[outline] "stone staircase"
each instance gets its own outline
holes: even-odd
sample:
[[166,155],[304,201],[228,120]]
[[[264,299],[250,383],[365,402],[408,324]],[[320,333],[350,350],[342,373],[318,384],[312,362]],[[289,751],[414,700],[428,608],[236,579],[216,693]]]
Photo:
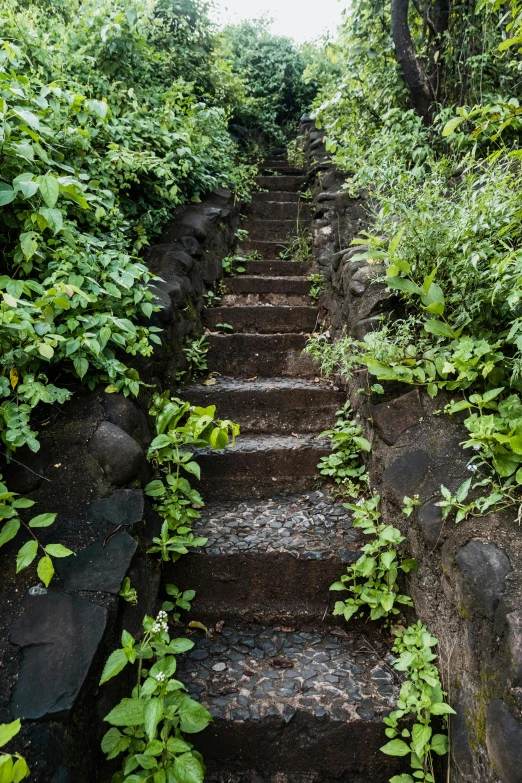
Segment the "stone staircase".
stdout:
[[[386,783],[399,767],[378,749],[386,741],[381,716],[393,707],[398,688],[389,664],[389,650],[374,629],[334,624],[327,588],[358,555],[360,541],[347,511],[317,481],[317,461],[330,447],[316,435],[332,424],[346,394],[331,384],[317,379],[310,359],[301,355],[309,333],[315,328],[318,312],[308,298],[310,263],[278,260],[278,254],[298,225],[310,227],[311,211],[307,202],[300,203],[298,191],[306,187],[306,178],[277,154],[265,161],[258,183],[267,191],[255,194],[244,228],[250,232],[243,246],[244,253],[258,252],[263,260],[247,262],[247,272],[227,280],[220,306],[206,310],[206,323],[210,332],[209,371],[219,373],[214,386],[191,384],[185,395],[196,405],[216,404],[219,416],[240,422],[242,433],[233,449],[201,454],[202,489],[207,505],[194,533],[208,537],[207,547],[167,568],[166,580],[197,591],[192,614],[210,627],[210,635],[197,634],[196,647],[180,661],[178,673],[191,695],[207,707],[216,719],[206,731],[192,738],[207,763],[210,783],[275,781]],[[230,323],[233,333],[216,333],[216,324]]]

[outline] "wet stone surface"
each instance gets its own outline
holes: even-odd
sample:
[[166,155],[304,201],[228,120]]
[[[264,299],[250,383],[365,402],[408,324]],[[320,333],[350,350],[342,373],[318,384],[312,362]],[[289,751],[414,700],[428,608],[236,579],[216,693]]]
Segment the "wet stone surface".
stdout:
[[288,436],[262,435],[255,437],[240,437],[236,440],[234,445],[222,450],[215,450],[211,447],[199,449],[194,449],[194,453],[199,456],[210,454],[238,453],[259,452],[274,450],[293,450],[305,448],[313,448],[319,451],[329,451],[330,445],[330,438],[319,439],[314,436],[300,435]]
[[352,515],[333,499],[328,491],[323,489],[312,493],[259,501],[211,503],[203,510],[202,517],[194,527],[194,533],[208,538],[207,546],[201,552],[207,555],[231,554],[253,550],[266,553],[271,552],[289,553],[298,558],[311,559],[341,558],[342,562],[352,562],[362,535],[352,527]]
[[360,720],[375,721],[391,710],[398,694],[398,684],[390,668],[392,659],[387,649],[367,645],[363,637],[353,638],[330,633],[254,626],[225,627],[212,638],[203,637],[198,640],[193,650],[179,659],[178,675],[192,697],[204,704],[214,717],[234,721],[257,720],[277,715],[288,722],[301,710],[320,719],[346,722]]

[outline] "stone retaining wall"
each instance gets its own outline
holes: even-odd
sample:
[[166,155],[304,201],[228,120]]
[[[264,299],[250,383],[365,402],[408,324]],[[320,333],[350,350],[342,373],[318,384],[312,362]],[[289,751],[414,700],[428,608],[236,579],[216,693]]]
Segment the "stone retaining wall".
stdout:
[[[399,527],[407,537],[410,552],[419,562],[418,572],[409,576],[407,587],[414,600],[417,615],[440,640],[441,669],[450,702],[458,714],[451,719],[451,781],[459,783],[520,783],[522,779],[522,532],[514,510],[462,522],[442,521],[438,502],[442,483],[453,491],[468,477],[466,452],[458,445],[466,438],[462,423],[441,413],[450,396],[440,394],[433,400],[424,392],[405,385],[385,384],[385,396],[367,395],[367,373],[357,373],[348,386],[350,400],[373,445],[367,462],[373,489],[381,495],[384,520]],[[342,188],[345,177],[334,169],[325,150],[323,135],[306,116],[301,127],[310,168],[316,210],[313,222],[314,254],[317,267],[329,282],[322,300],[326,323],[335,338],[343,329],[359,340],[378,324],[377,316],[398,308],[398,301],[380,284],[371,283],[373,278],[383,273],[383,268],[350,258],[364,247],[349,247],[352,240],[368,223],[365,199],[352,199]],[[400,515],[403,497],[418,494],[421,504],[408,520]]]
[[[141,487],[151,478],[144,454],[151,439],[145,399],[134,402],[118,394],[88,393],[78,388],[72,400],[61,408],[38,410],[41,447],[37,455],[23,449],[16,453],[16,460],[2,469],[9,489],[37,501],[30,513],[58,512],[55,524],[41,531],[42,542],[62,542],[77,554],[56,562],[60,579],[55,577],[47,591],[38,581],[34,566],[15,575],[15,555],[22,542],[21,534],[0,550],[0,724],[20,716],[24,726],[11,747],[25,756],[31,768],[31,783],[91,783],[110,771],[100,751],[100,739],[107,728],[102,719],[132,685],[122,677],[98,689],[101,670],[109,653],[118,645],[122,628],[138,633],[143,615],[156,612],[162,570],[156,560],[144,553],[161,522],[148,506]],[[240,212],[230,191],[219,189],[201,203],[180,208],[157,244],[148,252],[148,266],[163,279],[155,284],[161,308],[152,321],[163,328],[162,341],[149,361],[136,363],[143,380],[161,390],[173,385],[175,373],[186,368],[183,343],[202,333],[203,294],[222,276],[221,259],[233,251]],[[132,606],[117,597],[126,574],[138,592],[138,606]],[[129,525],[103,547],[103,539],[120,525]]]

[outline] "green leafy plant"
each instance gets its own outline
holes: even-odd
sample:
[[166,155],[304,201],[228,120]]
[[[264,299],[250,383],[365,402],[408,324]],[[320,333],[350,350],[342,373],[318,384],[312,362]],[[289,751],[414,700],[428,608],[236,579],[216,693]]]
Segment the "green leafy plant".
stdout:
[[42,554],[37,565],[37,574],[47,588],[55,572],[52,558],[64,558],[75,553],[61,544],[41,544],[34,531],[52,525],[58,515],[51,513],[44,513],[34,517],[26,523],[19,515],[19,511],[33,507],[36,503],[29,499],[20,497],[17,493],[9,492],[5,484],[0,483],[0,518],[4,523],[0,533],[0,547],[14,539],[22,527],[31,538],[19,549],[16,560],[16,572],[18,573],[32,564],[40,550]]
[[191,590],[180,591],[174,584],[166,584],[165,589],[171,600],[164,602],[162,606],[163,610],[169,612],[173,612],[172,616],[173,620],[177,622],[180,618],[180,612],[174,612],[174,609],[182,609],[185,611],[190,611],[191,607],[191,602],[195,595],[195,591]]
[[129,577],[125,577],[122,584],[121,588],[119,592],[120,597],[127,602],[136,605],[138,602],[138,595],[136,589],[131,586],[131,581]]
[[234,256],[229,256],[222,259],[222,266],[223,272],[226,276],[230,276],[234,274],[242,273],[246,272],[246,268],[244,265],[246,260],[246,257],[236,255]]
[[356,562],[348,567],[347,573],[329,588],[333,591],[349,591],[352,596],[344,601],[335,602],[334,615],[343,616],[348,620],[355,615],[362,618],[369,609],[371,621],[399,614],[400,610],[398,606],[414,606],[411,598],[401,592],[397,580],[399,572],[407,573],[418,568],[415,559],[399,559],[399,546],[405,539],[397,528],[380,522],[381,515],[379,510],[380,496],[374,495],[367,499],[360,501],[356,504],[343,504],[354,513],[353,527],[360,529],[364,535],[373,537],[371,541],[362,547],[362,554]]
[[200,517],[199,510],[204,504],[199,492],[191,486],[186,474],[200,480],[200,468],[196,460],[196,450],[206,448],[223,449],[232,444],[239,433],[239,426],[228,420],[215,419],[215,405],[207,408],[196,407],[175,397],[170,398],[170,391],[161,394],[155,394],[149,413],[155,418],[156,435],[149,448],[147,455],[160,477],[153,480],[145,488],[146,494],[158,500],[153,507],[164,519],[159,538],[155,536],[150,552],[160,554],[164,561],[175,561],[191,547],[203,546],[206,542],[205,538],[194,536],[191,532],[192,522]]
[[326,281],[323,275],[319,274],[310,274],[307,278],[308,281],[312,283],[309,292],[309,296],[312,302],[316,302],[324,291],[325,291]]
[[312,255],[312,232],[306,228],[300,228],[299,225],[296,235],[288,238],[285,248],[279,254],[279,258],[283,260],[302,261],[307,261],[311,259]]
[[143,636],[137,640],[125,630],[122,634],[121,647],[110,655],[103,670],[100,686],[113,678],[129,665],[137,665],[136,682],[130,698],[124,698],[104,718],[111,726],[102,739],[102,749],[109,761],[124,753],[122,770],[113,777],[114,783],[133,783],[137,781],[190,781],[194,783],[203,783],[205,768],[201,756],[186,739],[185,735],[202,731],[212,719],[204,707],[190,698],[181,682],[174,678],[176,670],[176,655],[186,652],[195,645],[187,638],[170,638],[167,609],[162,609],[156,618],[146,616],[143,621]]
[[29,768],[24,758],[18,754],[9,754],[1,749],[17,735],[21,728],[21,721],[18,719],[8,724],[0,724],[0,779],[4,783],[18,783],[29,776],[30,772]]
[[207,354],[210,346],[205,335],[202,336],[194,340],[187,339],[187,344],[183,351],[189,364],[190,372],[195,376],[201,375],[208,370],[207,359]]
[[371,446],[368,440],[362,436],[362,426],[353,421],[351,406],[348,401],[336,414],[338,418],[333,428],[322,432],[318,437],[331,439],[332,450],[330,454],[322,457],[318,465],[321,475],[332,478],[340,491],[355,496],[361,491],[361,487],[367,485],[368,479],[365,466],[361,462],[361,452],[370,452]]
[[234,329],[233,326],[227,323],[217,323],[215,329],[224,333],[228,333],[233,332]]
[[247,239],[249,234],[248,230],[242,229],[237,229],[235,236],[238,241],[241,242]]
[[[405,629],[394,631],[396,638],[393,651],[398,657],[393,665],[405,678],[402,684],[396,710],[383,719],[387,727],[386,734],[391,740],[380,750],[390,756],[410,756],[410,762],[414,775],[405,774],[393,777],[389,783],[412,783],[417,780],[427,783],[435,783],[432,754],[445,755],[448,751],[448,734],[434,734],[431,724],[433,717],[441,716],[444,722],[454,711],[444,700],[445,693],[442,689],[439,673],[434,663],[436,656],[432,649],[438,644],[437,639],[431,635],[421,621]],[[415,721],[411,729],[405,727],[401,730],[399,722],[412,715]]]

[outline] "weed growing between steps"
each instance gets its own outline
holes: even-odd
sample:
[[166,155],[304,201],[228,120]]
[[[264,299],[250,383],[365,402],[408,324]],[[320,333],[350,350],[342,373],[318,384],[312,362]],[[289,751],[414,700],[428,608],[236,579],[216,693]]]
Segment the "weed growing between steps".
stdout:
[[[444,723],[448,714],[455,713],[445,701],[439,674],[434,662],[436,657],[432,650],[439,642],[420,621],[404,630],[403,626],[391,627],[396,637],[392,652],[398,655],[393,667],[404,677],[396,710],[383,720],[387,726],[386,735],[391,740],[380,749],[385,754],[398,757],[409,756],[413,773],[394,776],[389,783],[435,783],[432,754],[445,755],[448,750],[447,734],[433,734],[432,716],[441,716]],[[399,572],[408,573],[417,569],[417,560],[403,557],[399,547],[406,539],[395,526],[382,523],[379,507],[380,497],[374,494],[355,503],[344,503],[344,507],[353,512],[353,526],[372,538],[362,548],[362,554],[330,588],[331,592],[350,592],[349,598],[335,602],[334,616],[342,616],[348,621],[354,617],[383,621],[387,625],[402,612],[400,607],[414,607],[412,599],[401,591],[398,581]],[[363,430],[355,421],[348,418],[351,409],[349,401],[339,413],[335,428],[324,433],[333,439],[333,453],[322,459],[318,466],[323,474],[331,477],[354,497],[361,493],[362,486],[352,482],[352,476],[365,477],[365,490],[369,482],[365,467],[361,465],[361,453],[371,451],[371,444],[359,435]],[[418,502],[417,498],[404,497],[403,515],[410,516]],[[312,338],[313,351],[318,352],[318,346],[324,347],[328,355],[328,343]],[[400,727],[399,721],[412,718],[415,722],[411,729]]]
[[325,291],[326,285],[326,281],[323,275],[319,274],[310,274],[306,279],[312,284],[310,287],[309,296],[312,302],[315,303],[318,301],[321,295]]
[[8,724],[0,724],[0,780],[4,783],[18,783],[30,775],[30,771],[24,758],[17,753],[9,754],[1,749],[20,732],[21,724],[19,719]]

